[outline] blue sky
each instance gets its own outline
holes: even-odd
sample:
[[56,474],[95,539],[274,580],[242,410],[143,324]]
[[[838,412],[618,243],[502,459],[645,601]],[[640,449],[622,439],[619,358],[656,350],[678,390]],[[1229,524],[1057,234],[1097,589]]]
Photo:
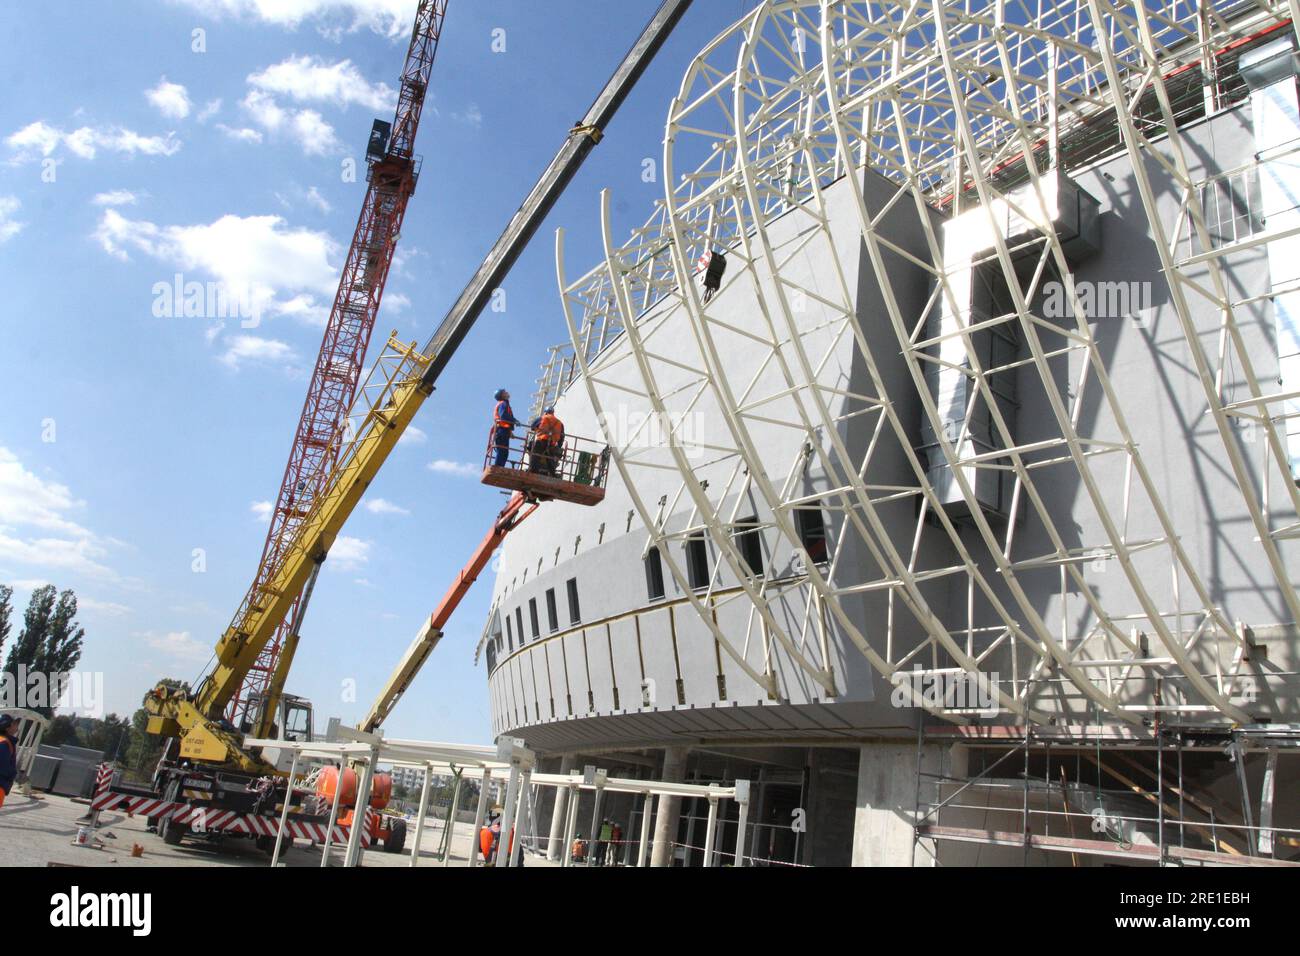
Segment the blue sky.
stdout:
[[[414,0],[119,0],[111,5],[53,0],[0,7],[0,278],[5,292],[0,331],[0,581],[15,586],[19,615],[31,589],[46,581],[78,592],[87,636],[82,668],[103,673],[107,709],[129,713],[158,677],[197,677],[250,582],[265,537],[264,503],[274,499],[338,274],[362,199],[364,182],[344,182],[344,161],[360,161],[373,118],[389,119],[415,5]],[[509,280],[506,311],[484,316],[350,523],[317,588],[288,690],[315,700],[319,725],[331,714],[355,722],[505,500],[471,474],[482,453],[495,388],[506,385],[525,409],[547,347],[566,337],[554,283],[553,231],[568,228],[570,271],[583,272],[598,256],[598,191],[609,186],[623,227],[645,220],[663,184],[643,182],[643,159],[660,157],[664,114],[691,56],[747,6],[738,0],[698,0]],[[658,0],[452,0],[418,146],[425,159],[376,331],[376,346],[392,328],[405,340],[426,340],[525,193],[638,33]],[[490,735],[484,672],[471,661],[491,592],[485,579],[465,602],[442,643],[387,725],[394,736],[482,742]],[[165,314],[156,288],[183,279],[248,290],[262,315],[255,329],[233,319]]]

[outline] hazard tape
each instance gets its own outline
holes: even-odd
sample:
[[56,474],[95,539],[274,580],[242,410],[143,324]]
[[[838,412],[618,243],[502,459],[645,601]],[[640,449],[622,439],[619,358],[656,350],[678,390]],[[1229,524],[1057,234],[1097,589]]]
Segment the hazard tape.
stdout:
[[[111,767],[105,777],[102,765],[96,777],[96,791],[90,805],[93,811],[116,810],[133,816],[140,815],[187,825],[195,832],[225,832],[250,836],[275,837],[280,831],[280,818],[222,810],[178,802],[113,792],[109,787],[112,774]],[[294,819],[291,815],[285,822],[284,831],[286,836],[324,844],[329,831],[331,844],[344,844],[349,839],[350,827],[336,824],[332,831],[324,824]],[[362,848],[371,845],[371,831],[376,814],[368,808],[360,836]]]

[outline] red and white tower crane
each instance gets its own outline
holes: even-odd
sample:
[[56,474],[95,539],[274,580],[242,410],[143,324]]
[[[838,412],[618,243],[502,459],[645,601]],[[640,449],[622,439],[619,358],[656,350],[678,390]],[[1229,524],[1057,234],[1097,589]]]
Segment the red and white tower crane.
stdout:
[[[361,378],[365,357],[409,201],[419,178],[421,161],[413,150],[449,0],[421,0],[402,74],[398,103],[392,125],[376,119],[367,150],[367,190],[319,352],[270,523],[258,571],[239,613],[266,600],[270,580],[343,446],[342,433]],[[325,554],[319,554],[311,580],[260,653],[227,708],[226,719],[259,734],[271,717],[262,707],[274,682],[282,682],[293,654],[311,588]]]

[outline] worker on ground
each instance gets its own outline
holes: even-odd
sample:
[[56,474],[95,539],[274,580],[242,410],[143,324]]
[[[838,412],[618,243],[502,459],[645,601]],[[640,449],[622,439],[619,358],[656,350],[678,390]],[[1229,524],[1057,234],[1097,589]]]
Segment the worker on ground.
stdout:
[[488,824],[480,832],[480,848],[485,865],[493,865],[495,856],[498,848],[501,826],[499,809],[494,808],[490,811]]
[[563,422],[555,415],[554,406],[546,407],[542,417],[538,420],[533,433],[530,469],[551,477],[556,477],[564,449],[565,433]]
[[605,866],[612,837],[612,825],[610,820],[604,819],[600,828],[595,857],[595,862],[597,866]]
[[571,849],[571,862],[582,862],[586,859],[587,844],[579,831],[574,840]]
[[498,468],[505,467],[509,456],[509,447],[514,427],[521,423],[514,416],[510,403],[510,392],[504,388],[495,393],[494,421],[492,443],[494,451],[493,466]]
[[617,865],[621,850],[623,834],[623,830],[620,823],[615,822],[612,827],[609,865]]
[[16,738],[17,730],[17,723],[11,715],[0,715],[0,808],[4,805],[5,799],[13,787],[17,774],[17,759],[18,743]]

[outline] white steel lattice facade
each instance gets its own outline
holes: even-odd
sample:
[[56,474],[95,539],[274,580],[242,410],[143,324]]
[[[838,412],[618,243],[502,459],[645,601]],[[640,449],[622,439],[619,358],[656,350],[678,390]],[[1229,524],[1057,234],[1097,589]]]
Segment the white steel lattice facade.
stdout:
[[[662,200],[629,241],[614,236],[608,194],[599,205],[605,260],[576,277],[557,242],[558,277],[570,342],[550,356],[538,401],[556,400],[572,434],[604,434],[616,465],[607,502],[585,514],[544,509],[504,550],[487,644],[495,728],[559,753],[590,747],[883,739],[915,728],[917,707],[944,726],[1213,729],[1296,722],[1300,555],[1300,342],[1295,158],[1294,3],[940,2],[866,3],[765,1],[708,45],[693,62],[667,112]],[[985,696],[965,703],[919,689],[954,677],[975,681]],[[703,263],[720,252],[728,265],[716,296],[702,288]],[[568,581],[582,594],[581,607],[564,608]],[[561,607],[549,628],[546,601]]]

